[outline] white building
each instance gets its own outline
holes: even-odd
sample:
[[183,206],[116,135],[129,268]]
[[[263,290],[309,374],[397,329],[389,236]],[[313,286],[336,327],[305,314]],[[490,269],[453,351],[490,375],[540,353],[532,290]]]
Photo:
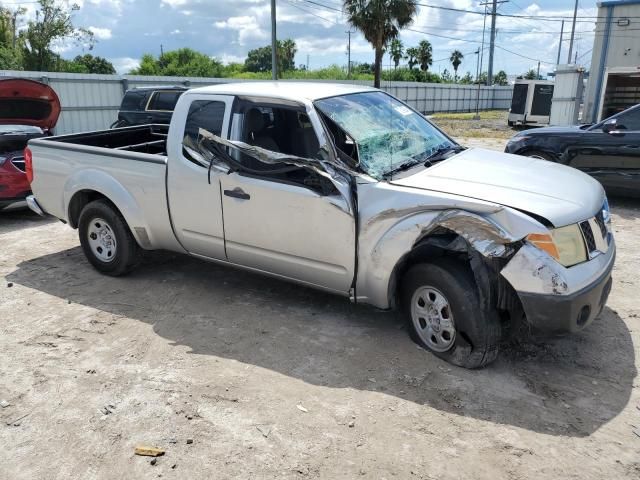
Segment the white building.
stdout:
[[[587,123],[596,122],[601,118],[636,103],[640,103],[640,52],[640,0],[604,0],[598,3],[598,17],[596,22],[594,46],[591,60],[590,73],[584,105],[583,121]],[[618,72],[617,76],[612,74]]]

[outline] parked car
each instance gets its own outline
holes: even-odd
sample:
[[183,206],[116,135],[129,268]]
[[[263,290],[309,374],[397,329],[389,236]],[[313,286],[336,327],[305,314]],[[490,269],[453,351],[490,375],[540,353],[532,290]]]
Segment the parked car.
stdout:
[[59,99],[53,89],[47,85],[32,80],[8,78],[0,80],[0,211],[10,208],[26,206],[25,198],[31,193],[25,170],[23,151],[30,139],[37,138],[49,135],[57,121],[61,110]]
[[174,86],[172,87],[148,87],[131,89],[126,92],[121,103],[120,109],[118,113],[118,118],[111,126],[111,128],[117,128],[127,126],[150,124],[170,124],[173,111],[179,98],[187,89],[184,87]]
[[615,251],[606,198],[600,183],[577,170],[549,162],[478,149],[464,149],[417,112],[385,92],[363,86],[263,82],[220,85],[188,91],[179,99],[171,126],[144,126],[31,140],[25,157],[34,195],[28,199],[33,211],[51,214],[79,230],[80,243],[89,262],[104,275],[124,275],[138,263],[141,249],[167,249],[328,291],[383,309],[402,306],[412,338],[448,362],[467,367],[481,367],[496,358],[502,339],[524,321],[535,328],[556,333],[581,330],[601,312],[609,294]]
[[522,131],[510,139],[505,149],[506,152],[557,162],[574,167],[594,177],[612,194],[640,197],[640,104],[619,113],[596,124],[568,127],[549,127]]

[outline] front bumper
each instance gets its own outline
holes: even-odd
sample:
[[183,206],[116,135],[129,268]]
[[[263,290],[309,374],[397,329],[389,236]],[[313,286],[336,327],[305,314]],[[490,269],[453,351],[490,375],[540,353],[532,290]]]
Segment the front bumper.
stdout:
[[528,322],[534,329],[554,334],[571,333],[581,330],[591,323],[601,312],[607,301],[612,285],[611,271],[613,267],[613,261],[606,271],[595,282],[579,291],[568,295],[551,295],[518,292]]
[[535,330],[556,334],[575,332],[585,328],[600,314],[608,298],[612,283],[611,273],[614,265],[616,246],[612,236],[608,251],[588,261],[570,268],[565,268],[534,247],[525,244],[501,273],[515,289],[523,307],[527,321]]

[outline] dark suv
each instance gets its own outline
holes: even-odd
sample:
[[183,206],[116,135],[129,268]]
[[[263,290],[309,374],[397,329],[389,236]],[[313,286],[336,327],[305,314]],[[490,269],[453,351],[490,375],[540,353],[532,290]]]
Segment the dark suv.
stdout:
[[178,99],[188,88],[175,86],[173,87],[153,87],[135,88],[127,91],[124,96],[118,114],[118,120],[111,125],[111,128],[148,124],[169,124],[175,106]]

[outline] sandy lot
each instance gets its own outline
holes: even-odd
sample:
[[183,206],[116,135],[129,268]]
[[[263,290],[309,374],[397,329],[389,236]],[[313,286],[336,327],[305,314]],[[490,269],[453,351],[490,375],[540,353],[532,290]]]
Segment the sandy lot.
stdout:
[[[619,251],[610,300],[601,317],[584,332],[568,337],[534,341],[507,349],[495,363],[481,371],[465,371],[440,361],[411,342],[398,315],[349,304],[345,299],[165,252],[148,254],[142,266],[127,278],[102,277],[85,261],[75,232],[61,223],[24,213],[0,216],[0,401],[0,479],[307,478],[525,479],[529,478],[640,479],[640,396],[638,377],[640,338],[639,255],[640,202],[613,199],[613,219]],[[149,458],[133,455],[137,445],[157,446],[167,451],[153,466]]]

